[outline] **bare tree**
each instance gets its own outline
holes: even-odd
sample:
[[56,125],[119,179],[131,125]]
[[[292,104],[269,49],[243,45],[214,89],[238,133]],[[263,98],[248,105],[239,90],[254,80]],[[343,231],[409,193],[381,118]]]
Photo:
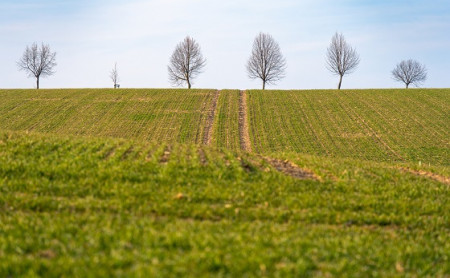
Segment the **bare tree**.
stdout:
[[359,55],[357,53],[355,49],[348,45],[342,33],[336,33],[332,38],[330,46],[327,49],[326,61],[327,63],[327,69],[334,74],[340,76],[339,84],[338,85],[338,89],[342,88],[341,87],[343,75],[347,74],[352,73],[357,67],[360,61]]
[[37,44],[38,43],[33,43],[31,47],[27,46],[24,52],[22,57],[18,63],[19,70],[23,70],[26,71],[29,77],[36,77],[36,86],[39,90],[39,81],[41,76],[44,77],[53,75],[55,73],[54,68],[57,65],[56,60],[56,52],[51,52],[49,45],[46,45],[42,43],[40,49]]
[[114,88],[119,88],[120,85],[118,84],[119,80],[119,77],[117,69],[117,63],[115,63],[115,65],[113,69],[112,69],[110,73],[110,77],[114,84]]
[[399,63],[392,71],[393,79],[397,81],[403,82],[406,86],[407,89],[411,83],[418,86],[427,79],[427,71],[425,66],[414,60],[410,59],[408,60],[404,60]]
[[253,45],[252,52],[246,67],[249,78],[254,79],[260,78],[263,83],[262,89],[265,90],[266,83],[273,84],[285,77],[286,61],[282,54],[278,44],[270,34],[260,33],[255,39]]
[[187,36],[184,40],[177,45],[171,57],[169,67],[168,65],[169,79],[171,83],[177,86],[187,83],[189,90],[191,87],[192,81],[197,75],[201,73],[207,61],[203,58],[199,44],[191,37]]

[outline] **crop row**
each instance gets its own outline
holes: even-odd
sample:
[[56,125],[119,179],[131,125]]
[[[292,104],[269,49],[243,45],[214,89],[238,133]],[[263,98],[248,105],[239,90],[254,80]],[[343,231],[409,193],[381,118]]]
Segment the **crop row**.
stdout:
[[213,145],[219,148],[224,149],[235,150],[233,151],[239,150],[240,146],[239,137],[239,117],[238,113],[239,109],[239,90],[220,90],[219,100],[215,120],[215,127],[213,135]]
[[337,157],[348,157],[382,161],[420,161],[426,163],[436,163],[449,164],[449,137],[450,95],[447,90],[414,90],[406,92],[398,90],[302,91],[255,91],[248,92],[249,103],[250,133],[255,151],[264,153],[294,151],[294,152]]
[[123,139],[97,138],[0,131],[0,277],[43,276],[49,277],[72,276],[141,276],[146,277],[183,276],[278,277],[325,276],[367,276],[396,277],[400,271],[406,276],[445,277],[448,272],[449,236],[448,230],[449,204],[449,187],[439,182],[400,171],[383,163],[292,154],[279,159],[288,159],[323,176],[325,182],[293,179],[270,170],[240,166],[244,158],[229,152],[192,144],[164,144]]
[[[295,91],[247,91],[249,130],[253,151],[259,153],[293,152],[336,157],[347,157],[381,161],[419,161],[427,163],[449,164],[449,141],[450,95],[446,89],[412,90],[349,90],[335,91],[331,90]],[[78,90],[0,90],[0,129],[33,131],[59,134],[129,138],[144,141],[193,143],[200,144],[204,139],[209,114],[213,106],[215,90],[119,89],[82,89]],[[236,151],[240,149],[239,126],[239,90],[221,90],[219,96],[213,119],[211,146]]]
[[87,135],[85,136],[132,138],[146,141],[200,143],[204,130],[207,118],[207,109],[210,105],[214,90],[192,90],[187,93],[182,90],[96,90],[86,89],[84,90],[58,90],[22,91],[16,90],[0,91],[1,100],[0,107],[0,129],[11,130],[23,130],[64,134]]

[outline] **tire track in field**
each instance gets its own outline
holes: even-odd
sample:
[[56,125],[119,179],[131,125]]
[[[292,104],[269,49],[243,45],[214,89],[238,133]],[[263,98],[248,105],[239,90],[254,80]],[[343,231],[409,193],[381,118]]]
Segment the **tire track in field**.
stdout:
[[240,91],[239,100],[239,133],[240,143],[241,149],[245,151],[250,152],[252,151],[250,140],[249,132],[247,115],[247,111],[246,92],[243,90]]
[[[295,164],[287,160],[282,160],[269,157],[264,157],[257,155],[273,167],[274,169],[283,174],[298,179],[305,179],[320,180],[320,178],[311,171],[301,168]],[[240,140],[241,150],[248,152],[252,152],[251,143],[249,133],[248,121],[247,112],[246,92],[242,89],[239,96],[239,134]],[[250,166],[248,164],[241,160],[241,166],[246,169]]]
[[[407,107],[402,110],[403,107],[405,107],[406,102],[401,102],[402,108],[398,105],[391,106],[392,109],[398,112],[400,118],[402,116],[410,120],[412,120],[420,127],[422,131],[419,142],[423,144],[436,146],[438,142],[444,145],[448,144],[448,140],[447,129],[443,128],[438,125],[436,121],[432,121],[429,119],[436,119],[432,117],[425,117],[424,113],[415,111],[414,110],[418,109],[429,110],[436,114],[435,116],[438,117],[439,111],[433,108],[433,104],[427,103],[422,100],[416,99],[418,98],[408,97],[407,99],[409,103],[413,103],[412,107],[414,107],[414,109]],[[418,136],[408,136],[402,140],[398,144],[401,148],[405,148],[404,142],[408,142],[408,145],[413,146],[417,146],[418,141],[417,140]],[[388,123],[395,129],[395,125],[391,124],[387,116],[384,116],[388,114],[381,113],[377,110],[373,110]],[[368,107],[369,104],[363,100],[363,101]],[[438,137],[440,141],[436,141]],[[408,111],[405,114],[404,110]]]
[[[307,112],[302,107],[301,111],[303,115],[302,119],[303,118],[306,119],[307,126],[308,126],[311,132],[311,133],[315,139],[316,140],[314,141],[319,143],[322,149],[326,154],[326,155],[330,157],[332,156],[328,148],[323,142],[323,141],[320,137],[319,139],[318,130],[316,130],[312,124],[313,117],[309,117]],[[306,96],[303,98],[307,100],[307,105],[311,108],[311,112],[315,114],[316,118],[317,119],[318,119],[318,115],[316,111],[314,110],[312,101]],[[297,95],[295,99],[298,99]]]
[[[199,126],[196,131],[195,142],[197,144],[199,144],[203,142],[202,131],[204,132],[204,127],[202,130],[202,124],[204,121],[203,116],[204,118],[204,111],[206,111],[207,107],[207,100],[204,100],[201,107],[199,122]],[[205,125],[206,127],[206,124]]]
[[204,131],[203,137],[202,144],[206,145],[210,145],[211,140],[213,131],[214,121],[215,116],[217,108],[218,101],[220,93],[218,89],[214,94],[211,106],[209,111]]
[[[392,122],[392,120],[387,117],[384,113],[380,112],[380,109],[374,109],[371,104],[367,102],[368,101],[363,98],[358,101],[361,101],[368,109],[372,109],[379,117],[381,119],[388,125],[390,126],[392,130],[396,131],[395,134],[401,134],[404,132],[399,131],[396,127]],[[419,126],[421,126],[423,130],[427,130],[428,128],[423,125],[418,121],[413,117],[415,116],[408,115],[407,118],[412,120],[416,122]],[[390,106],[388,111],[399,111],[400,116],[401,115],[406,113],[402,113],[399,109],[399,105],[392,105],[394,106]],[[412,146],[417,144],[414,144],[416,143],[411,141],[412,137],[406,137],[408,138],[403,137],[402,142],[407,142],[409,143],[407,144]],[[401,146],[401,143],[396,140],[392,137],[392,141],[398,145],[396,146]],[[430,129],[433,131],[428,131],[425,133],[435,133],[434,127]],[[409,100],[413,100],[410,97]],[[403,101],[401,104],[405,104]],[[440,134],[437,135],[440,136]]]
[[321,181],[320,180],[322,179],[315,174],[315,173],[310,170],[305,169],[300,167],[294,163],[288,160],[284,160],[276,159],[268,157],[265,157],[264,160],[277,170],[285,175],[287,175],[297,179],[308,179]]
[[370,134],[376,138],[384,147],[396,157],[402,161],[405,161],[405,158],[399,153],[389,146],[389,145],[370,125],[366,120],[361,117],[362,116],[357,115],[357,116],[362,123],[366,126],[367,130],[369,130],[369,134]]
[[[360,126],[371,136],[373,140],[381,146],[383,146],[385,150],[392,154],[398,159],[405,162],[405,158],[399,153],[390,147],[388,143],[378,134],[374,128],[372,128],[368,121],[363,118],[358,112],[351,108],[349,104],[345,104],[346,108],[345,110],[347,111],[349,116],[352,114],[354,119],[356,119],[355,122],[359,123]],[[341,98],[341,104],[344,108],[344,100],[343,102]]]
[[267,168],[267,163],[276,171],[286,176],[289,176],[296,179],[307,180],[311,180],[322,181],[321,177],[317,175],[311,170],[303,168],[292,162],[286,159],[275,158],[259,154],[251,155],[245,154],[242,157],[237,155],[236,159],[240,162],[242,168],[248,172],[250,172],[254,169],[259,169],[260,171],[267,172],[272,168]]
[[442,183],[448,185],[450,185],[450,178],[437,174],[434,173],[421,170],[415,170],[410,168],[404,167],[399,167],[397,168],[403,172],[405,172],[410,173],[419,176],[426,177],[431,179]]

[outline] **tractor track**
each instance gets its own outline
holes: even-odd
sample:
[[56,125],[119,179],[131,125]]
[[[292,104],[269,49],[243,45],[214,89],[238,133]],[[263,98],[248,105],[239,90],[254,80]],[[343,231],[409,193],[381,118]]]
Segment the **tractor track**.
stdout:
[[213,131],[214,124],[214,120],[216,112],[219,97],[220,93],[218,89],[214,94],[213,98],[212,103],[208,112],[205,128],[203,135],[202,144],[205,145],[210,145]]
[[240,91],[239,102],[239,134],[241,150],[249,152],[252,152],[251,144],[250,140],[248,124],[247,115],[247,111],[246,92],[243,90]]

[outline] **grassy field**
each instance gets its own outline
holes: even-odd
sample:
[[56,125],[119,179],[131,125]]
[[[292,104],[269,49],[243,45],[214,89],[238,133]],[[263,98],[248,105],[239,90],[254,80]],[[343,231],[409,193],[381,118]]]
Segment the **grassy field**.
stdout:
[[252,155],[240,157],[232,153],[194,145],[154,145],[116,139],[92,139],[9,132],[1,132],[0,137],[0,180],[2,184],[0,198],[0,277],[38,275],[47,277],[74,276],[210,276],[301,276],[310,275],[327,276],[424,276],[443,277],[449,274],[449,186],[431,179],[405,173],[387,164],[347,159],[343,161],[334,159],[294,155],[289,158],[310,169],[317,169],[322,181],[299,180],[283,175]]
[[213,146],[216,146],[217,148],[238,151],[240,147],[239,134],[238,118],[239,104],[239,90],[221,90],[220,93],[217,111],[217,117],[215,117],[215,129],[213,135]]
[[[103,90],[82,89],[78,90],[0,90],[0,277],[311,277],[450,277],[450,203],[449,126],[450,90],[259,91],[247,91],[247,100],[252,153],[240,152],[239,125],[239,90],[220,90],[209,147],[201,144],[216,90]],[[315,178],[298,179],[278,170],[271,161],[293,162],[304,170],[314,173]]]
[[446,89],[416,89],[412,90],[362,90],[272,91],[248,91],[250,121],[251,125],[250,132],[253,149],[262,153],[289,151],[334,157],[346,157],[380,161],[391,161],[400,162],[409,161],[436,164],[450,165],[449,139],[450,135],[450,91]]
[[[348,157],[378,161],[415,162],[450,165],[449,139],[450,135],[450,91],[445,89],[415,89],[409,90],[360,90],[274,91],[247,91],[251,141],[254,151],[260,153],[293,152],[333,157]],[[71,135],[83,135],[99,137],[116,137],[158,142],[201,143],[208,113],[215,90],[187,90],[105,89],[82,89],[72,90],[0,90],[0,130],[23,130]],[[239,94],[237,90],[224,90],[220,92],[211,145],[235,151],[239,150],[238,119],[238,104]]]
[[69,90],[58,90],[0,90],[0,129],[13,130],[23,130],[61,134],[86,135],[91,136],[129,138],[147,141],[193,143],[201,143],[207,116],[207,110],[211,104],[214,90],[192,90],[188,92],[184,90],[167,90],[123,89],[118,90],[110,89],[89,89]]

